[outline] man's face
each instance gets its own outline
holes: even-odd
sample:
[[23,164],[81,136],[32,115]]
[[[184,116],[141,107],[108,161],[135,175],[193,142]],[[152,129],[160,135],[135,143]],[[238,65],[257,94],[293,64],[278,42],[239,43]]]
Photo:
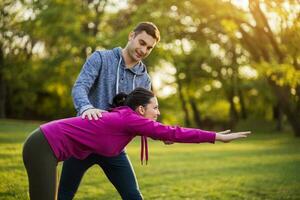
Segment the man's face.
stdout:
[[129,40],[127,46],[128,53],[131,59],[134,61],[138,62],[145,58],[149,55],[156,44],[156,39],[149,35],[144,31],[141,32],[137,34],[133,32],[129,34]]

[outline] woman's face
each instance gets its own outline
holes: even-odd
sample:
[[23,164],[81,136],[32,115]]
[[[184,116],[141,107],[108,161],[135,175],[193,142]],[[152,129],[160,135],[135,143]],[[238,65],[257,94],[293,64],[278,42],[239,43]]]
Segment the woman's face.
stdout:
[[145,107],[141,106],[137,108],[137,112],[139,113],[146,118],[156,121],[158,117],[160,114],[160,112],[158,106],[158,101],[156,97],[152,97],[154,98],[151,98],[149,104],[148,103]]

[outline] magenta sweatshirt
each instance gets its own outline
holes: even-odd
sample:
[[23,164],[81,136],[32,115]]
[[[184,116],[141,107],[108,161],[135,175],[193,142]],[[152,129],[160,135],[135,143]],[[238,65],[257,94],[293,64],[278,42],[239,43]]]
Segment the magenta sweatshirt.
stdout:
[[[115,156],[119,155],[128,143],[137,135],[142,136],[143,145],[147,145],[147,143],[144,144],[144,138],[149,137],[153,139],[164,140],[183,143],[194,143],[209,142],[214,143],[215,139],[215,132],[205,131],[198,129],[188,128],[184,128],[177,126],[172,126],[164,125],[160,123],[143,117],[139,115],[129,107],[124,106],[113,109],[111,112],[102,113],[102,117],[98,120],[90,120],[79,117],[68,118],[54,121],[41,125],[40,127],[52,149],[58,161],[62,161],[72,157],[79,159],[84,159],[92,153],[94,153],[109,157]],[[144,152],[144,146],[141,151]]]

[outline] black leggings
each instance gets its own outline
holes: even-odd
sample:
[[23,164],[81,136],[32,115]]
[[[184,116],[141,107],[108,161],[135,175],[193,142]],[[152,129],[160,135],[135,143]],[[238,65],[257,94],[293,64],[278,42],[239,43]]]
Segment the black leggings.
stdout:
[[55,200],[57,197],[57,164],[58,162],[53,152],[44,135],[39,128],[30,134],[30,135],[26,140],[23,146],[23,161],[28,175],[30,200]]
[[107,157],[95,154],[92,154],[83,160],[79,160],[74,158],[71,158],[64,162],[61,175],[58,193],[58,200],[71,200],[73,199],[81,180],[83,175],[89,168],[95,164],[99,165],[102,169],[107,177],[117,190],[121,196],[122,200],[141,200],[143,199],[142,195],[139,190],[138,184],[136,179],[135,174],[130,161],[126,153],[122,152],[117,156],[111,157]]

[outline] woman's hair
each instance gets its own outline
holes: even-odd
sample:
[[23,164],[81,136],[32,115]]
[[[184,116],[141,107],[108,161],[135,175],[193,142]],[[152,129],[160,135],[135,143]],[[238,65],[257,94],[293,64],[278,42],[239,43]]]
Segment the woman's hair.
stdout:
[[138,87],[139,88],[134,89],[132,92],[128,94],[124,93],[120,93],[116,95],[113,99],[112,105],[111,106],[112,108],[122,106],[127,106],[134,110],[139,106],[141,105],[145,107],[146,105],[150,103],[151,98],[155,97],[154,93],[146,89]]

